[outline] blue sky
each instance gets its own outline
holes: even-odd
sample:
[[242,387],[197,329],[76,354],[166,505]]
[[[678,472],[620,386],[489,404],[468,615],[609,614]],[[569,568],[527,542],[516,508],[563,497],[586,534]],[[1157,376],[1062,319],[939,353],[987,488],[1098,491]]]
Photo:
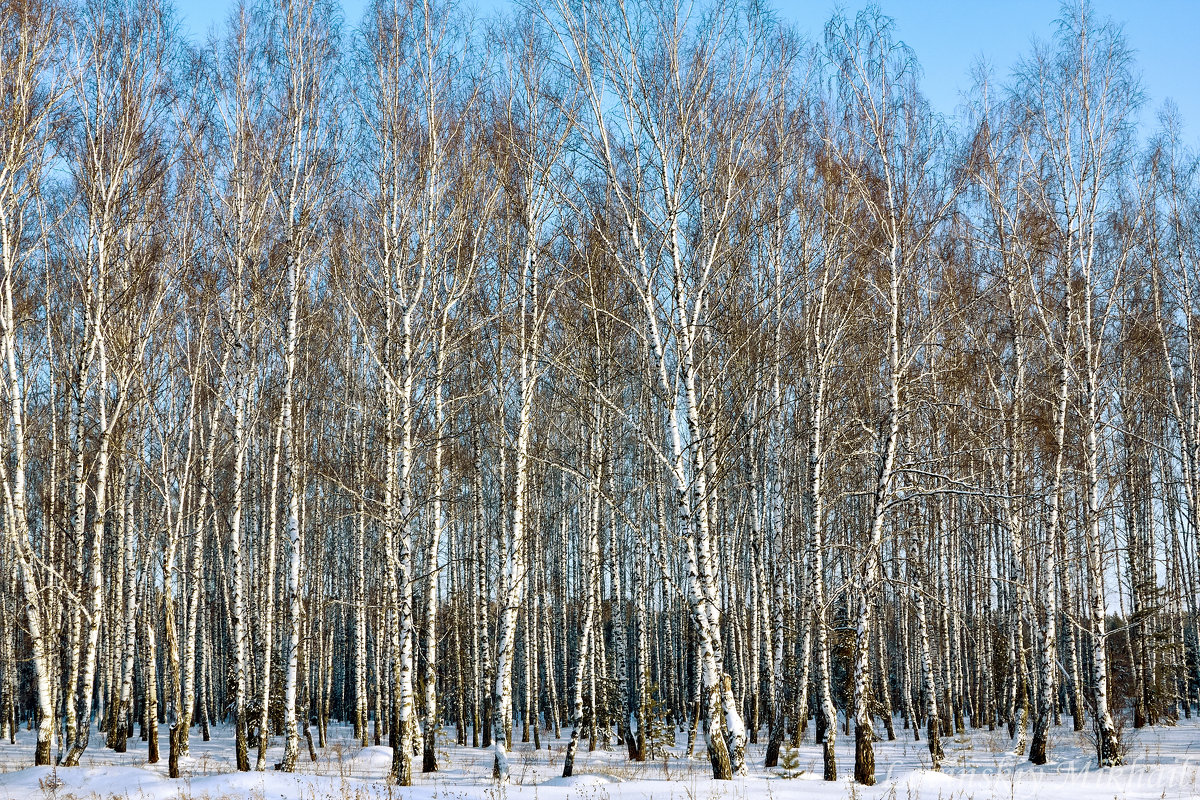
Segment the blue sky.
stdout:
[[[971,66],[981,57],[991,64],[998,78],[1004,77],[1017,59],[1028,50],[1033,37],[1050,38],[1059,9],[1058,0],[876,0],[881,9],[896,20],[899,37],[913,48],[924,70],[923,87],[935,110],[953,116],[970,79]],[[1200,30],[1200,0],[1093,0],[1093,9],[1122,23],[1136,55],[1148,101],[1142,134],[1150,133],[1162,102],[1169,97],[1180,107],[1187,142],[1200,144],[1200,59],[1194,38]],[[851,15],[866,3],[828,0],[770,0],[782,17],[792,21],[811,37],[819,37],[828,18],[839,4]],[[199,39],[212,25],[223,20],[233,3],[228,0],[176,0],[182,30]],[[340,0],[346,19],[354,25],[362,15],[366,0]],[[482,14],[505,5],[504,0],[476,0]]]

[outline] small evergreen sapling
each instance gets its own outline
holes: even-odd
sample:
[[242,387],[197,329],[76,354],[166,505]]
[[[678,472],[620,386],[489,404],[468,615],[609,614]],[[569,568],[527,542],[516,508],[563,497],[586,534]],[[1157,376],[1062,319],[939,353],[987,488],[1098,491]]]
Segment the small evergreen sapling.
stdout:
[[799,749],[794,746],[786,746],[783,751],[778,772],[779,777],[786,779],[793,779],[798,777],[804,773],[804,770],[800,768],[800,756]]

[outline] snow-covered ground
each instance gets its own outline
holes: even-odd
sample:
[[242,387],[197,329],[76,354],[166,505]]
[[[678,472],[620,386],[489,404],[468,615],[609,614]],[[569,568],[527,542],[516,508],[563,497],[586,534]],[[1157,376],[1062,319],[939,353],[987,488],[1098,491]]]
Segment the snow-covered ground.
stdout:
[[[880,741],[876,747],[878,784],[871,788],[852,784],[853,737],[840,737],[838,748],[842,780],[832,784],[821,781],[820,751],[809,738],[799,750],[801,775],[789,780],[762,768],[763,745],[749,746],[750,776],[728,782],[712,781],[705,758],[676,755],[644,765],[627,762],[620,750],[588,752],[584,745],[577,756],[575,778],[560,778],[564,742],[557,740],[535,752],[531,745],[517,744],[512,758],[512,783],[502,787],[492,783],[490,752],[445,744],[440,755],[441,771],[431,776],[418,774],[412,789],[391,786],[384,780],[392,755],[387,747],[359,748],[345,728],[331,729],[329,745],[314,763],[303,757],[298,774],[234,772],[231,731],[217,727],[211,742],[202,742],[198,730],[192,735],[191,756],[183,762],[184,779],[166,778],[166,737],[161,737],[164,758],[158,765],[145,764],[145,743],[132,738],[129,753],[120,755],[93,745],[77,768],[32,768],[33,733],[23,730],[16,744],[0,743],[0,798],[51,800],[129,798],[256,798],[260,800],[306,800],[418,798],[422,800],[670,800],[787,800],[791,798],[887,798],[891,800],[971,800],[1033,798],[1056,800],[1200,797],[1200,723],[1190,719],[1175,726],[1129,731],[1128,766],[1097,770],[1085,740],[1068,728],[1055,729],[1050,764],[1036,768],[1014,753],[1006,731],[978,731],[945,740],[946,760],[941,773],[931,771],[924,741],[914,743],[908,730],[895,742]],[[281,740],[275,740],[269,760],[272,765],[282,754]]]

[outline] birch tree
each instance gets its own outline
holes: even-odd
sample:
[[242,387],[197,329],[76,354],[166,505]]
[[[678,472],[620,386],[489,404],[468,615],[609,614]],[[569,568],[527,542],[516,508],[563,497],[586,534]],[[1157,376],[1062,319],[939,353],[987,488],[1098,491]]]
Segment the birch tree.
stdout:
[[37,556],[31,529],[27,490],[30,455],[25,420],[30,348],[34,332],[21,333],[17,309],[25,304],[32,287],[37,255],[38,217],[44,207],[38,201],[45,174],[55,111],[62,92],[49,78],[57,41],[54,32],[60,11],[50,3],[30,6],[7,5],[0,12],[0,30],[4,31],[0,55],[0,70],[7,76],[0,84],[0,102],[8,111],[0,125],[0,267],[3,271],[0,304],[0,341],[5,365],[4,398],[7,413],[1,439],[10,457],[0,461],[4,491],[6,538],[10,541],[21,586],[35,679],[38,724],[35,765],[50,764],[51,737],[55,724],[46,626],[49,621],[41,596],[45,578],[36,571]]
[[1113,309],[1129,253],[1117,243],[1116,253],[1106,246],[1104,226],[1114,184],[1127,164],[1133,113],[1137,110],[1140,91],[1131,69],[1131,55],[1119,30],[1111,22],[1098,20],[1087,5],[1067,10],[1060,23],[1056,50],[1039,52],[1025,69],[1022,77],[1027,105],[1035,121],[1031,147],[1045,159],[1044,191],[1037,199],[1042,210],[1056,225],[1064,266],[1063,291],[1066,298],[1066,343],[1060,355],[1065,373],[1080,394],[1076,413],[1083,431],[1083,473],[1087,489],[1083,541],[1086,569],[1086,605],[1092,648],[1092,704],[1096,720],[1098,758],[1101,765],[1119,765],[1122,757],[1109,703],[1103,534],[1102,437],[1109,389],[1102,375],[1105,344],[1111,334]]

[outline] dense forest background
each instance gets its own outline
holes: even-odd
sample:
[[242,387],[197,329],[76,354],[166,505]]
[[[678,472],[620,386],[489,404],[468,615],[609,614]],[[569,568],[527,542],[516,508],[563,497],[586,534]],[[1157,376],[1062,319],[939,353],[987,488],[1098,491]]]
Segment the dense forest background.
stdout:
[[242,3],[203,47],[180,38],[164,0],[9,0],[0,7],[0,523],[0,736],[37,736],[36,762],[76,764],[84,750],[145,738],[153,762],[164,734],[172,777],[193,736],[233,725],[239,769],[264,768],[268,738],[283,736],[285,771],[344,720],[362,742],[391,743],[397,782],[437,768],[437,735],[493,750],[497,778],[507,779],[511,741],[569,734],[564,774],[581,744],[624,747],[632,760],[655,758],[678,729],[724,779],[745,770],[746,744],[766,738],[768,765],[812,723],[833,780],[837,736],[855,737],[854,777],[874,783],[873,740],[924,735],[936,768],[943,735],[1006,725],[1017,749],[1042,764],[1062,718],[1091,734],[1101,766],[1124,759],[1123,730],[1192,715],[1200,701],[1200,179],[1171,112],[1138,129],[1142,95],[1120,26],[1073,3],[1010,75],[978,74],[962,119],[936,116],[921,96],[919,64],[878,10],[833,19],[815,40],[804,39],[753,0],[527,0],[497,19],[473,20],[455,0],[378,0],[363,20],[343,21],[329,0]]

